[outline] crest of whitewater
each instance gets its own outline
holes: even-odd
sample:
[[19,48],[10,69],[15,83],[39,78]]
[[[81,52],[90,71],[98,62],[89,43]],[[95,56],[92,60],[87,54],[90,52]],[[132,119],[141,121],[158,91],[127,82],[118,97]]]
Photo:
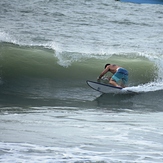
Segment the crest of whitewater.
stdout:
[[[133,0],[129,1],[125,0],[120,1],[110,0],[64,0],[60,1],[56,0],[29,0],[27,1],[15,0],[0,1],[0,161],[8,163],[26,162],[31,163],[47,162],[66,163],[68,162],[75,163],[79,162],[84,163],[121,163],[159,163],[163,162],[163,118],[163,104],[162,100],[163,92],[163,0],[153,0],[145,1]],[[86,80],[96,81],[97,77],[103,69],[106,63],[113,63],[121,66],[127,69],[129,73],[128,88],[137,94],[126,93],[122,94],[118,93],[103,94],[92,89],[86,84]]]

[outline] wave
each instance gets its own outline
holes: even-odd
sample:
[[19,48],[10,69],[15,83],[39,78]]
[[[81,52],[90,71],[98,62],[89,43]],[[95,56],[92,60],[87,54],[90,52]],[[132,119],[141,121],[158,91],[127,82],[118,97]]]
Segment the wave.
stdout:
[[[12,79],[18,80],[19,79],[27,80],[27,78],[42,79],[42,80],[51,79],[55,82],[59,82],[62,86],[66,80],[70,85],[76,83],[76,85],[80,84],[86,80],[96,80],[97,76],[101,73],[105,64],[108,63],[114,63],[119,65],[125,68],[129,71],[129,86],[134,86],[138,88],[143,85],[143,90],[148,90],[147,87],[151,89],[151,85],[155,84],[155,85],[159,90],[163,88],[159,83],[162,82],[163,69],[162,65],[162,60],[159,55],[146,54],[138,53],[120,53],[116,54],[100,53],[85,53],[77,52],[61,51],[56,48],[52,44],[46,45],[20,45],[13,43],[4,42],[0,42],[0,72],[1,84]],[[158,82],[159,87],[156,86]],[[156,88],[153,90],[157,90]]]

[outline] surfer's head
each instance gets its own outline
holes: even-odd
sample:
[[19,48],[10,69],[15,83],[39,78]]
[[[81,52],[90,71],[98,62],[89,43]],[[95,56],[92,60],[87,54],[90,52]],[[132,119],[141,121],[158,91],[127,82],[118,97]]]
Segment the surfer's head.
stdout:
[[107,64],[106,63],[105,68],[109,65],[111,64]]

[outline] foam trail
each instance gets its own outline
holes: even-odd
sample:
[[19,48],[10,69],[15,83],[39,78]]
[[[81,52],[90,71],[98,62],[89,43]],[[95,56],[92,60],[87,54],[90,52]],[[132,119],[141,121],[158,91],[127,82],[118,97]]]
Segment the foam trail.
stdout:
[[148,83],[141,85],[129,87],[124,88],[123,90],[126,91],[132,91],[137,93],[150,92],[161,90],[163,90],[163,83],[161,82],[150,82],[152,83]]

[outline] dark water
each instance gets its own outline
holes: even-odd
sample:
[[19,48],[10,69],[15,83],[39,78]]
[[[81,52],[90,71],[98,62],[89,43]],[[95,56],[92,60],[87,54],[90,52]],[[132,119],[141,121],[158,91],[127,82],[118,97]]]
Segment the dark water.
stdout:
[[121,2],[127,2],[134,3],[145,4],[143,3],[152,4],[163,4],[163,1],[161,0],[121,0]]

